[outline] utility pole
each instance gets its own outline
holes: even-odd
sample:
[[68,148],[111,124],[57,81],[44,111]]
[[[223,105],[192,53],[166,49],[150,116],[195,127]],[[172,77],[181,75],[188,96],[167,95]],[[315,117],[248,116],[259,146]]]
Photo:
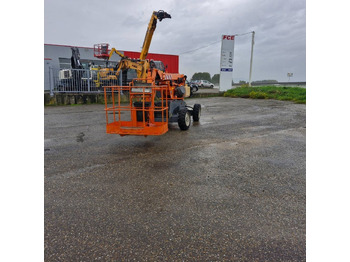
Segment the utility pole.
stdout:
[[253,51],[254,41],[255,31],[252,31],[252,38],[251,51],[250,66],[249,81],[249,87],[251,87],[251,81],[252,71],[253,55]]

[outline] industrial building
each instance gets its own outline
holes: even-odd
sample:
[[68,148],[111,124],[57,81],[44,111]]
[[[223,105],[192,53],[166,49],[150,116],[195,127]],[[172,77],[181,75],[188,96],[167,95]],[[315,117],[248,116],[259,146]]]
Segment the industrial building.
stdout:
[[[50,90],[50,85],[53,85],[52,80],[50,80],[50,74],[57,74],[58,70],[71,68],[71,60],[72,52],[71,48],[76,46],[64,45],[48,44],[44,44],[44,90],[46,91]],[[172,73],[178,73],[179,69],[179,55],[159,54],[150,53],[147,55],[147,59],[163,62],[167,72]],[[91,64],[105,66],[105,60],[94,57],[94,51],[93,47],[78,47],[80,55],[81,62],[86,69]],[[123,54],[128,57],[136,59],[140,57],[140,52],[118,50]],[[120,61],[120,57],[114,53],[109,62],[109,66],[114,66]]]

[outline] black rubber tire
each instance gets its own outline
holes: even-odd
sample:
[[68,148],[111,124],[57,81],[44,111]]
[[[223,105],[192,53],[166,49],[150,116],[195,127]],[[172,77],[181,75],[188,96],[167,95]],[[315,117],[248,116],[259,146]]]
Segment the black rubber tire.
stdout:
[[186,109],[188,108],[184,108],[180,110],[178,114],[178,124],[180,129],[184,131],[184,130],[188,130],[190,126],[191,122],[190,112]]
[[193,120],[194,122],[198,122],[200,120],[201,112],[201,105],[199,104],[195,104],[193,108]]
[[211,84],[210,88],[214,88],[213,84],[212,86]]

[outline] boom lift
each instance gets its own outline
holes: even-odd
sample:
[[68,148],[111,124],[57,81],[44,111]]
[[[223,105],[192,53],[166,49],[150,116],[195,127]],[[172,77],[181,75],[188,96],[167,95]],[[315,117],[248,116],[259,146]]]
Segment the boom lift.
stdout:
[[[115,76],[118,76],[121,70],[130,69],[135,69],[137,73],[137,78],[133,79],[129,86],[104,86],[106,119],[107,123],[106,128],[108,133],[118,134],[122,136],[127,135],[161,135],[167,132],[169,122],[177,122],[181,130],[188,130],[191,123],[191,116],[195,122],[199,121],[201,113],[201,104],[196,104],[192,107],[186,105],[184,98],[190,96],[190,89],[186,84],[186,76],[182,74],[166,73],[163,62],[159,61],[150,61],[146,59],[151,42],[153,34],[156,28],[157,20],[161,21],[165,18],[172,18],[169,14],[161,10],[157,12],[154,11],[149,22],[142,49],[139,59],[132,59],[123,55],[113,47],[108,54],[108,44],[98,44],[94,46],[95,57],[106,59],[107,62],[111,56],[116,53],[121,57],[120,61],[115,72]],[[126,105],[121,103],[121,93],[129,93],[129,103]],[[107,94],[111,92],[112,96],[112,107],[107,104]],[[110,112],[113,115],[111,122],[109,116]]]

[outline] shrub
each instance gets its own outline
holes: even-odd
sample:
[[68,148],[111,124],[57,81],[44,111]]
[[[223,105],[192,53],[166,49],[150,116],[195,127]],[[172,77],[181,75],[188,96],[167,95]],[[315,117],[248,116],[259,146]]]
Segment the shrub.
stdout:
[[266,99],[273,99],[289,101],[294,101],[295,103],[299,103],[306,104],[306,88],[294,87],[284,87],[270,86],[248,87],[247,85],[243,85],[240,87],[234,88],[229,90],[225,92],[224,97],[239,97],[243,98]]
[[248,83],[244,83],[243,85],[242,83],[240,87],[243,88],[248,88],[249,86],[249,84]]
[[268,98],[267,94],[263,92],[257,91],[252,91],[249,93],[249,97],[251,98],[258,99],[264,99]]

